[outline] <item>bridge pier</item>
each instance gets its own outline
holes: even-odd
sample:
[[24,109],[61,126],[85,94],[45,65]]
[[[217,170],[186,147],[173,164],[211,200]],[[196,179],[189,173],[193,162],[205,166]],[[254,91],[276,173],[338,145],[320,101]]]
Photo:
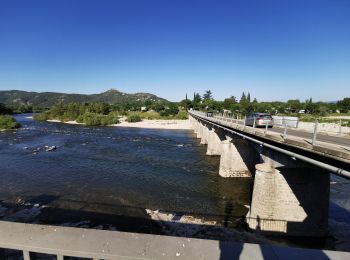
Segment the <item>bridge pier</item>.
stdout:
[[326,235],[328,224],[329,192],[329,174],[319,169],[303,168],[285,168],[287,167],[276,168],[272,167],[270,163],[256,164],[256,169],[252,200],[250,210],[247,216],[247,222],[250,228],[260,231],[286,235],[291,236],[300,236],[321,237]]
[[208,144],[209,132],[208,126],[206,124],[202,124],[202,134],[200,144]]
[[201,139],[203,134],[203,130],[202,123],[199,121],[197,121],[197,127],[196,125],[197,131],[196,135],[197,133],[197,138],[200,139]]
[[206,155],[214,156],[219,155],[221,155],[222,151],[222,145],[221,143],[222,141],[220,137],[220,131],[218,128],[216,129],[213,127],[210,131],[209,129],[208,143]]
[[219,172],[220,177],[252,177],[252,169],[257,161],[255,156],[256,152],[249,144],[246,140],[240,139],[228,139],[221,142],[221,154]]

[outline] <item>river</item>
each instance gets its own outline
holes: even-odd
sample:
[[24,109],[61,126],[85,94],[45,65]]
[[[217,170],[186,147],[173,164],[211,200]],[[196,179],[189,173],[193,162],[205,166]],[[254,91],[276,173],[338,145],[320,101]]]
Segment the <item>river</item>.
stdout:
[[[259,237],[246,230],[241,220],[248,211],[247,207],[250,203],[252,180],[246,179],[224,179],[218,176],[219,157],[207,157],[205,146],[200,145],[192,131],[184,130],[163,130],[109,127],[90,127],[57,123],[39,122],[33,121],[27,113],[15,117],[23,126],[15,132],[0,132],[0,218],[6,220],[61,225],[65,225],[162,234],[165,230],[151,220],[145,209],[156,210],[165,214],[170,213],[175,214],[174,219],[186,215],[206,222],[215,221],[215,226],[232,228],[233,232],[229,233],[232,240],[254,242],[265,241],[266,237]],[[349,250],[350,220],[350,204],[349,200],[350,182],[340,178],[332,177],[331,188],[330,227],[330,236],[337,248],[343,250]],[[207,237],[201,230],[196,230],[195,237]],[[56,146],[56,150],[47,152],[45,146]],[[221,234],[211,231],[212,238],[220,238]],[[284,240],[283,243],[291,244],[296,243]],[[176,235],[182,235],[173,230]]]

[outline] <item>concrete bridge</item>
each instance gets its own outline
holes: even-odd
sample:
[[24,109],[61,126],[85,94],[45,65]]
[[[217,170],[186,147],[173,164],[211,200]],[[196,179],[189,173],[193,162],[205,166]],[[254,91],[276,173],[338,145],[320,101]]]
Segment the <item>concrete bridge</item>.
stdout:
[[246,220],[250,228],[266,232],[292,236],[300,236],[321,237],[326,235],[328,227],[329,193],[330,187],[330,174],[336,174],[346,178],[350,178],[350,149],[348,145],[350,139],[346,138],[335,137],[328,143],[329,137],[316,136],[317,132],[309,139],[305,138],[305,133],[294,130],[294,134],[286,135],[286,128],[282,133],[278,130],[272,131],[267,128],[261,129],[246,126],[240,120],[218,116],[209,116],[199,111],[189,111],[191,125],[201,144],[207,145],[207,156],[220,156],[220,165],[218,173],[223,178],[254,178],[254,184],[250,208]]

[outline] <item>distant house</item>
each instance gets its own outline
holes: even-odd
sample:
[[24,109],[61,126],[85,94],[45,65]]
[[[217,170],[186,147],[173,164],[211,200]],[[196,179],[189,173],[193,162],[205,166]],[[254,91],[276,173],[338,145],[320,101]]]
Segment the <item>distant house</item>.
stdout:
[[141,109],[142,113],[143,112],[147,111],[147,107],[146,106],[142,106]]

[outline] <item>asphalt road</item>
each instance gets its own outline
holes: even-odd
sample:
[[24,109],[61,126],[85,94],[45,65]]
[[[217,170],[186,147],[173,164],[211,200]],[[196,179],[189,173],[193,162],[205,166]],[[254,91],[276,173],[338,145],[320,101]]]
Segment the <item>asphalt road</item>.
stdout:
[[[329,135],[318,133],[317,136],[316,140],[319,141],[333,144],[349,148],[350,150],[350,138],[345,137],[341,137]],[[307,139],[311,141],[313,137],[313,133],[306,132],[301,130],[289,129],[288,128],[287,135],[294,136]],[[278,127],[274,127],[274,128],[267,130],[269,131],[283,134],[284,130],[283,128]]]

